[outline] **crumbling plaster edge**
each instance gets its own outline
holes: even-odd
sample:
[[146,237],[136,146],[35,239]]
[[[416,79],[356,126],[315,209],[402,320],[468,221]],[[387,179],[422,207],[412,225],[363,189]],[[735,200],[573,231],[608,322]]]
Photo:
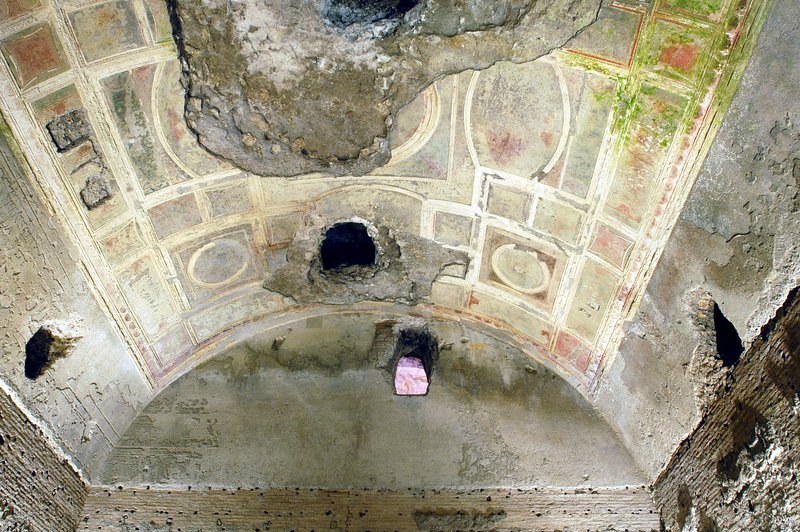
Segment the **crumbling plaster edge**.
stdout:
[[46,445],[65,463],[69,465],[76,473],[86,488],[91,486],[88,475],[77,463],[70,454],[65,451],[50,426],[35,414],[27,407],[19,394],[0,377],[0,390],[7,394],[14,404],[26,417],[35,427],[39,428],[44,436]]
[[[100,311],[107,317],[110,326],[128,353],[148,393],[153,393],[155,382],[142,355],[135,346],[136,342],[121,324],[121,316],[118,320],[108,287],[113,277],[110,268],[100,254],[85,223],[70,223],[69,219],[84,220],[76,202],[67,191],[51,154],[45,148],[42,139],[43,132],[31,120],[18,98],[13,97],[15,89],[4,77],[0,76],[0,133],[8,144],[34,192],[36,201],[40,201],[49,214],[57,232],[71,248],[77,252],[76,263],[85,282]],[[21,115],[25,120],[17,120]]]
[[[730,75],[723,79],[724,69],[716,74],[716,79],[708,89],[706,97],[700,102],[699,115],[692,127],[698,131],[705,131],[699,141],[687,146],[681,154],[675,153],[671,156],[674,162],[670,172],[681,170],[680,184],[673,188],[681,193],[678,201],[674,199],[678,192],[673,192],[672,208],[667,211],[655,229],[662,236],[656,241],[651,239],[648,243],[654,250],[643,260],[648,265],[638,274],[646,280],[639,285],[642,289],[632,295],[631,302],[617,309],[609,319],[617,319],[627,323],[635,320],[647,289],[704,164],[722,126],[724,117],[733,99],[738,92],[743,77],[759,39],[761,31],[772,8],[773,0],[748,0],[746,12],[739,26],[741,34],[748,34],[748,39],[738,39],[726,60],[727,65],[732,67]],[[625,334],[624,327],[617,327],[615,332],[600,349],[599,370],[589,391],[592,402],[596,402],[602,388],[608,385],[607,376],[616,359]],[[708,98],[712,95],[722,94],[719,98]],[[628,275],[623,281],[633,282]],[[749,338],[756,337],[754,332]]]

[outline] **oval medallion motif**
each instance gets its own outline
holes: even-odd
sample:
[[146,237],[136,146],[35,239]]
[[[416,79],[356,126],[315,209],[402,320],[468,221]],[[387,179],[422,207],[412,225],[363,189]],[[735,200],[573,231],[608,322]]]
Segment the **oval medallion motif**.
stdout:
[[537,293],[545,289],[549,283],[550,275],[547,266],[540,261],[536,253],[528,251],[517,249],[515,244],[506,244],[496,249],[492,256],[491,263],[493,271],[503,283],[514,290],[527,294]]
[[227,238],[222,238],[206,244],[193,253],[187,265],[187,271],[192,281],[201,286],[211,288],[229,284],[237,280],[247,269],[249,265],[249,253],[243,244],[235,240]]

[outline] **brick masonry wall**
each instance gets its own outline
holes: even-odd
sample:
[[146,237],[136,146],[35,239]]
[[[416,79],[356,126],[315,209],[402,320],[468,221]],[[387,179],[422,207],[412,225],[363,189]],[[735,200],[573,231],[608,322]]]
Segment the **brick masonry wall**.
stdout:
[[310,489],[175,489],[93,489],[88,496],[80,529],[128,530],[402,530],[660,530],[660,521],[647,488],[560,490],[554,488],[534,490],[489,489],[465,491],[448,490],[368,491],[330,491]]
[[800,354],[800,298],[795,290],[773,320],[764,327],[760,336],[742,356],[739,362],[722,381],[706,415],[693,432],[680,446],[655,484],[654,498],[660,509],[667,530],[800,530]]
[[4,390],[0,387],[0,530],[18,530],[51,531],[74,530],[86,498],[87,488],[71,465],[51,449],[41,428],[33,423]]

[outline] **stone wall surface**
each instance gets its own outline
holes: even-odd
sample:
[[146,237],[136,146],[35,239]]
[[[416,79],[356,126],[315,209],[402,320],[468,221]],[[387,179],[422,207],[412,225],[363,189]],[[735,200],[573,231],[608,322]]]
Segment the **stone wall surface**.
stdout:
[[[68,233],[53,213],[44,207],[20,161],[24,161],[9,138],[5,123],[0,118],[0,287],[0,319],[4,333],[0,339],[0,378],[18,393],[27,407],[51,427],[59,443],[90,476],[95,462],[104,458],[148,396],[149,390],[116,331],[98,304],[86,280],[77,251],[64,235]],[[25,375],[26,344],[41,326],[52,320],[66,320],[78,335],[69,355],[58,360],[38,378],[32,379]]]
[[33,423],[4,389],[0,389],[0,530],[31,530],[66,531],[75,529],[86,498],[87,488],[69,462],[50,447],[49,441],[42,428]]
[[695,386],[698,382],[691,370],[698,355],[705,351],[704,331],[694,323],[698,294],[707,293],[736,328],[745,344],[750,343],[783,302],[789,290],[800,283],[800,196],[800,95],[800,41],[785,36],[797,34],[800,4],[790,0],[776,0],[771,6],[744,74],[679,220],[670,237],[635,319],[628,323],[619,352],[598,394],[597,405],[618,428],[622,437],[642,467],[654,478],[678,442],[690,432],[699,418]]
[[800,526],[800,487],[798,483],[800,452],[798,441],[800,433],[800,300],[795,290],[776,317],[762,331],[726,379],[721,380],[708,411],[691,435],[681,445],[655,484],[654,496],[668,530],[797,530]]
[[[643,484],[647,481],[611,428],[578,391],[510,343],[503,342],[476,328],[445,320],[400,317],[349,310],[295,321],[254,335],[193,369],[161,392],[134,421],[111,453],[100,479],[108,485],[200,485],[393,489],[442,487],[619,486]],[[426,397],[395,396],[392,330],[424,325],[434,334],[439,347]]]
[[566,489],[511,490],[501,489],[471,490],[347,491],[308,490],[212,489],[192,487],[192,489],[94,489],[88,497],[80,529],[129,530],[367,530],[531,530],[543,531],[564,530],[659,530],[659,519],[653,509],[650,492],[642,488],[584,490]]

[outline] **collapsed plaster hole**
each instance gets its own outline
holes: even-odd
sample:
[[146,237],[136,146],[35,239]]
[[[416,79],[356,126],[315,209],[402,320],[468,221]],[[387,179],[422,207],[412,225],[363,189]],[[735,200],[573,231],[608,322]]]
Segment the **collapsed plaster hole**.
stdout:
[[426,327],[401,330],[395,345],[394,357],[396,361],[394,371],[394,386],[396,395],[409,396],[416,396],[427,395],[435,358],[438,353],[438,345],[436,339]]
[[55,361],[68,355],[77,341],[80,337],[74,324],[65,322],[54,322],[44,323],[26,343],[24,372],[26,377],[33,380],[41,376],[43,372],[53,365]]
[[377,253],[375,243],[370,235],[366,226],[358,222],[343,222],[332,225],[326,232],[320,248],[320,254],[323,271],[326,271],[354,266],[373,266],[376,262]]
[[384,20],[398,19],[418,4],[418,0],[324,0],[321,4],[321,14],[323,19],[331,25],[341,28],[345,28],[354,24],[369,24]]
[[735,327],[723,314],[715,301],[713,309],[714,326],[716,331],[716,344],[718,354],[723,363],[723,367],[730,367],[737,364],[741,355],[744,351],[744,346],[740,337]]

